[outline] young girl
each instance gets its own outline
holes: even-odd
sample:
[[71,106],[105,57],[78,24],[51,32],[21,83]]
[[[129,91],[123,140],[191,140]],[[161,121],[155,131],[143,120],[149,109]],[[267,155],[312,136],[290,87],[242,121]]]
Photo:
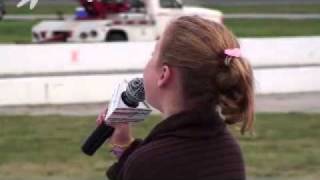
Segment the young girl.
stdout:
[[235,37],[225,26],[194,16],[183,16],[170,23],[164,34],[158,42],[153,54],[144,71],[144,83],[147,102],[162,113],[163,120],[157,125],[144,140],[133,140],[129,124],[113,124],[115,131],[111,139],[112,150],[119,158],[118,162],[111,166],[107,172],[107,176],[112,180],[242,180],[246,179],[244,162],[241,150],[237,142],[227,129],[226,124],[243,123],[241,131],[251,130],[253,124],[254,108],[253,76],[251,66],[241,55],[239,44]]

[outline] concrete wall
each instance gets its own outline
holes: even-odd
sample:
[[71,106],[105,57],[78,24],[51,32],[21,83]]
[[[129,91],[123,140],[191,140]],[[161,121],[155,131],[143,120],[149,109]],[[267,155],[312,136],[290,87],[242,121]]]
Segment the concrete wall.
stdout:
[[[154,43],[149,42],[147,43],[126,43],[92,44],[67,44],[45,45],[0,45],[0,106],[38,104],[57,104],[80,103],[104,102],[110,99],[114,85],[124,79],[130,79],[141,75],[142,70],[150,56],[154,47]],[[265,38],[241,39],[241,44],[244,55],[250,60],[254,67],[255,80],[257,93],[264,94],[320,91],[320,68],[320,37],[315,37],[301,38]]]
[[[112,43],[90,44],[62,44],[40,45],[0,45],[0,78],[4,76],[12,75],[48,73],[78,72],[102,71],[107,72],[142,69],[150,57],[154,46],[154,42],[142,42],[140,43]],[[241,39],[241,44],[244,57],[248,58],[254,67],[279,66],[315,64],[320,65],[320,37],[310,37],[306,38],[302,37],[300,38],[245,38]]]

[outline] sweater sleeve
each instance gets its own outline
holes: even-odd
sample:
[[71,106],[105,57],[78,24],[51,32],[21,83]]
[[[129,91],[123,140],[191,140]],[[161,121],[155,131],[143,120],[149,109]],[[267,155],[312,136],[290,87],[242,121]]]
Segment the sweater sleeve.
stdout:
[[120,176],[119,176],[124,165],[124,164],[127,160],[131,153],[132,153],[139,147],[142,142],[142,140],[140,139],[136,139],[123,153],[117,162],[112,165],[106,172],[106,176],[110,179],[108,180],[118,180]]

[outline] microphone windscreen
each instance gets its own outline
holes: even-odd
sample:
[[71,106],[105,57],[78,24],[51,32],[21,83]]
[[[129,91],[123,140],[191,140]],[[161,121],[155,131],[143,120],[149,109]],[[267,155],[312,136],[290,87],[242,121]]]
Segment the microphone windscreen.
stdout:
[[132,102],[137,103],[141,102],[145,100],[145,93],[144,89],[143,78],[137,78],[133,79],[129,82],[127,87],[126,90],[126,95],[129,101]]

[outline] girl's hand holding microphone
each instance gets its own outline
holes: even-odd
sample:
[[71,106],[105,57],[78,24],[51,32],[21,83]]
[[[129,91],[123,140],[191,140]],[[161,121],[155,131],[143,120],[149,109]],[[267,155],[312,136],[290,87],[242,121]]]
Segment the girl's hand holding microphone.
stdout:
[[[105,117],[107,113],[108,109],[107,108],[101,112],[98,116],[96,120],[97,124],[96,128],[87,139],[83,145],[81,150],[86,154],[92,156],[100,146],[108,139],[110,143],[112,151],[118,158],[124,151],[134,140],[131,134],[131,128],[129,122],[130,118],[126,117],[125,114],[123,120],[127,119],[129,121],[119,123],[107,121],[105,123]],[[144,95],[143,78],[135,78],[128,83],[126,90],[114,97],[117,101],[120,100],[125,104],[124,108],[129,110],[138,107],[139,103],[140,102],[144,101]],[[121,118],[120,116],[116,118]],[[115,105],[118,106],[119,104]]]
[[[121,123],[117,123],[107,122],[108,125],[114,128],[114,130],[112,135],[108,141],[111,147],[111,152],[119,158],[126,148],[132,143],[134,139],[132,135],[132,132],[130,123],[126,122]],[[98,116],[96,120],[96,122],[98,126],[102,123],[104,123],[106,114],[107,114],[108,108],[107,108],[101,112]]]

